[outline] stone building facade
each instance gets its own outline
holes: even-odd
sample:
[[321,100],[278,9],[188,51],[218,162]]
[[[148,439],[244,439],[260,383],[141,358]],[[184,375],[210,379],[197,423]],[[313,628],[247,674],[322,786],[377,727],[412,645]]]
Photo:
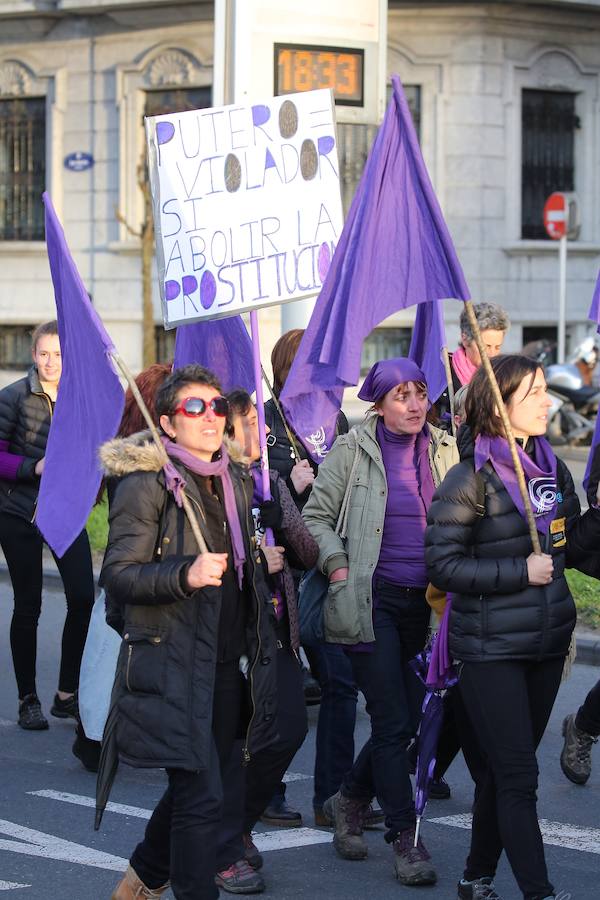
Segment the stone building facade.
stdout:
[[[549,190],[575,190],[580,200],[581,232],[569,246],[567,303],[570,343],[576,343],[589,329],[586,318],[600,259],[600,2],[389,2],[387,72],[400,74],[416,116],[423,152],[474,298],[498,301],[509,310],[513,324],[507,345],[514,350],[530,337],[555,328],[558,308],[558,247],[540,233],[541,200]],[[144,150],[143,116],[175,104],[209,105],[213,73],[213,3],[153,0],[0,0],[0,379],[11,380],[26,349],[26,328],[55,314],[37,196],[44,186],[50,192],[86,286],[115,343],[134,369],[141,367],[141,259],[139,231],[145,210],[137,172]],[[343,126],[338,134],[345,203],[351,196],[376,129],[363,126]],[[366,342],[365,362],[406,348],[411,312],[393,317]],[[264,358],[281,329],[278,309],[261,312]],[[458,305],[446,302],[449,345],[457,340]],[[156,291],[157,336],[162,354],[170,352],[162,329]]]

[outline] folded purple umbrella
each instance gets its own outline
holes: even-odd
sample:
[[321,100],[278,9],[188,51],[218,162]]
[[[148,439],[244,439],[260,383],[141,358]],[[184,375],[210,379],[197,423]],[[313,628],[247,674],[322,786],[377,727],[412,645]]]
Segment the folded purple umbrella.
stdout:
[[418,735],[418,750],[415,783],[415,811],[417,819],[417,825],[415,833],[415,846],[417,846],[421,822],[426,806],[437,759],[437,747],[443,720],[443,704],[442,691],[457,684],[457,675],[448,651],[448,633],[452,602],[452,597],[448,593],[446,605],[437,634],[433,638],[431,645],[423,651],[410,663],[417,676],[424,682],[427,691],[423,703]]
[[[600,415],[598,415],[586,466],[583,482],[584,489],[587,490],[587,486],[591,468],[592,462],[597,446],[600,441]],[[596,284],[590,308],[588,314],[588,318],[596,324],[598,333],[600,333],[600,273],[599,273]]]

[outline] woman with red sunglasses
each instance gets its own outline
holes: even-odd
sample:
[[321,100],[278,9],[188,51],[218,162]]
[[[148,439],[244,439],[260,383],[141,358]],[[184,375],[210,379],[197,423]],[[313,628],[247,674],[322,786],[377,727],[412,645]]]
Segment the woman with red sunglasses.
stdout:
[[[166,768],[169,786],[153,813],[143,839],[134,852],[124,877],[113,893],[113,900],[160,896],[170,885],[176,900],[212,900],[219,895],[215,884],[217,831],[223,804],[222,768],[237,751],[240,764],[275,741],[276,731],[276,651],[271,596],[253,540],[254,526],[251,515],[253,483],[247,468],[231,458],[223,442],[228,404],[214,375],[203,367],[192,365],[175,371],[163,384],[156,395],[156,410],[171,465],[164,468],[161,456],[146,435],[112,442],[102,449],[106,475],[120,477],[110,508],[110,531],[101,579],[108,593],[124,607],[125,628],[115,684],[120,758],[133,766]],[[181,504],[183,491],[192,505],[209,551],[200,555]]]

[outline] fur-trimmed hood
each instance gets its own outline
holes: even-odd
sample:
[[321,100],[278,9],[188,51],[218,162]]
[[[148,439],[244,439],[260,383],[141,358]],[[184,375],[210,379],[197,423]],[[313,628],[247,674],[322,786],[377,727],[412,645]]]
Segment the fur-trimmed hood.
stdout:
[[[115,438],[102,445],[99,450],[99,455],[105,477],[115,477],[120,478],[132,473],[140,471],[159,472],[162,468],[163,462],[160,452],[153,440],[150,431],[146,430],[124,438]],[[239,445],[225,436],[224,444],[232,461],[243,464],[248,464]]]

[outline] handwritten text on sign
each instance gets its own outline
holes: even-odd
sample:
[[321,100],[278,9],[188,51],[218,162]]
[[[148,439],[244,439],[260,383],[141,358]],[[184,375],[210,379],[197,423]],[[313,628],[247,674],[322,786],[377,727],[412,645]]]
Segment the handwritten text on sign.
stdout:
[[180,323],[226,316],[319,293],[343,226],[332,95],[327,89],[274,98],[263,104],[206,109],[153,117],[146,119],[160,283],[165,327],[172,327]]

